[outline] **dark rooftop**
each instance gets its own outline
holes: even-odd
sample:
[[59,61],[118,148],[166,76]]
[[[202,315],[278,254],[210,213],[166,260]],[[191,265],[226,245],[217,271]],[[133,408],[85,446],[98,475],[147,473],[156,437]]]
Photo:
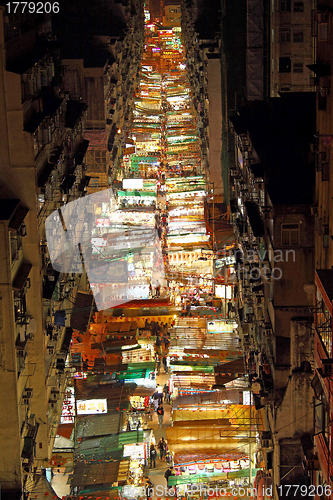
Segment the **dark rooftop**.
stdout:
[[83,112],[87,110],[87,105],[81,101],[69,100],[67,103],[67,107],[65,123],[66,128],[70,128],[73,129],[80,118]]
[[325,291],[330,302],[333,302],[333,269],[318,269],[315,271]]
[[315,127],[316,97],[314,93],[293,93],[279,98],[273,98],[266,102],[255,102],[241,108],[237,117],[233,117],[232,121],[238,134],[248,130],[254,147],[259,157],[264,170],[267,181],[267,190],[274,205],[310,204],[313,199],[314,175],[314,169],[309,160],[310,143],[314,141]]
[[9,220],[13,214],[20,202],[20,200],[18,199],[2,199],[4,200],[0,200],[0,220]]

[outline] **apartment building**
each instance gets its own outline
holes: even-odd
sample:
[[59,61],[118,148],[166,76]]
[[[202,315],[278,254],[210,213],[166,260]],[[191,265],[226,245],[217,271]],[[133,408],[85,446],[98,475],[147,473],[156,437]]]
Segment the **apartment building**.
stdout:
[[216,11],[215,21],[211,24],[207,21],[204,11],[201,17],[196,18],[194,6],[182,2],[182,37],[186,50],[186,60],[193,98],[198,118],[198,127],[200,131],[200,139],[202,155],[203,167],[206,172],[207,179],[214,191],[214,196],[222,200],[223,196],[222,170],[221,165],[222,143],[221,138],[222,126],[221,64],[220,47],[221,29],[220,24],[221,20],[220,12]]
[[303,460],[313,452],[311,437],[313,429],[311,381],[313,377],[313,317],[312,313],[313,289],[313,238],[314,222],[310,207],[314,196],[313,188],[314,180],[313,163],[302,153],[309,150],[315,127],[315,95],[311,93],[299,93],[243,107],[231,120],[231,130],[234,136],[236,162],[230,173],[230,202],[236,238],[236,292],[239,329],[242,339],[249,380],[256,408],[261,410],[263,425],[257,463],[264,461],[267,476],[273,477],[274,499],[282,496],[277,486],[288,484],[307,484],[310,478],[309,471],[304,469]]
[[48,215],[66,203],[85,194],[87,182],[85,160],[87,142],[84,138],[86,114],[86,106],[82,101],[74,99],[62,89],[61,70],[58,47],[52,37],[49,16],[9,15],[0,7],[1,76],[0,81],[0,183],[1,277],[0,373],[2,420],[0,435],[0,481],[3,496],[21,497],[22,491],[27,491],[27,480],[35,472],[47,466],[52,450],[67,381],[72,372],[66,363],[72,332],[70,320],[81,275],[65,276],[51,268],[45,238],[45,221]]
[[333,259],[332,234],[332,126],[330,117],[332,108],[331,92],[332,87],[331,78],[332,56],[331,46],[333,37],[332,26],[333,1],[319,1],[314,12],[314,32],[316,44],[316,63],[311,67],[316,90],[317,106],[316,134],[313,146],[313,159],[315,163],[316,175],[316,194],[312,209],[315,220],[315,274],[314,278],[315,286],[314,312],[315,324],[314,334],[315,376],[312,382],[314,397],[314,441],[315,447],[313,455],[308,458],[312,471],[312,482],[316,485],[322,485],[333,486],[332,433],[331,427],[333,407],[332,398],[332,321],[332,293],[331,288]]
[[269,62],[270,96],[276,97],[285,92],[306,92],[314,90],[312,77],[312,73],[309,67],[315,62],[314,14],[316,1],[312,0],[303,1],[289,0],[273,0],[270,13],[270,64]]
[[[109,22],[107,26],[103,23],[96,22],[86,26],[87,34],[82,34],[80,26],[85,23],[85,13],[77,9],[75,19],[69,19],[64,14],[63,21],[67,27],[67,34],[61,34],[62,26],[57,25],[57,32],[63,40],[61,55],[64,71],[64,89],[76,96],[80,96],[88,106],[85,137],[90,142],[87,154],[87,172],[91,179],[88,189],[89,193],[108,188],[116,178],[123,149],[126,144],[126,134],[129,129],[134,102],[133,95],[139,75],[139,67],[143,43],[144,15],[142,1],[133,1],[108,4],[108,10],[104,13]],[[77,38],[72,35],[77,32],[86,37],[84,43],[78,43]],[[73,8],[68,6],[69,12]],[[88,10],[92,7],[87,5]]]

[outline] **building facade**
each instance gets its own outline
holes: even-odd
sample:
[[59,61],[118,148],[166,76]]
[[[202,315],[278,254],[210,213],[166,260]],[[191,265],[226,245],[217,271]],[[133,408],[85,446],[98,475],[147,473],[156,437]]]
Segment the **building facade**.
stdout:
[[[300,171],[311,170],[312,164],[303,159],[299,141],[310,151],[310,130],[314,131],[315,113],[314,94],[302,95],[296,109],[302,101],[303,117],[309,128],[306,140],[298,127],[291,101],[281,98],[241,108],[236,116],[231,119],[236,146],[235,157],[237,161],[230,173],[230,202],[236,238],[236,292],[239,329],[241,333],[248,374],[255,405],[262,413],[263,427],[257,461],[264,461],[266,474],[273,479],[274,498],[281,497],[278,486],[289,484],[306,484],[310,479],[309,472],[304,470],[302,463],[305,453],[311,452],[311,446],[304,449],[313,431],[312,415],[309,411],[312,401],[311,381],[313,377],[312,351],[313,347],[313,318],[311,311],[313,296],[313,264],[314,260],[313,233],[314,222],[310,207],[313,196],[313,175],[309,175],[300,182],[297,189],[282,187],[288,172],[292,187]],[[283,137],[280,131],[288,127],[288,137]],[[290,121],[285,122],[285,110],[288,109]],[[287,159],[285,151],[291,153]]]
[[[62,89],[59,53],[51,35],[49,19],[5,15],[5,9],[0,7],[1,79],[1,142],[1,196],[1,297],[1,360],[0,364],[1,394],[1,407],[6,408],[0,433],[1,451],[0,480],[3,494],[20,495],[33,472],[47,466],[52,450],[67,379],[72,374],[66,363],[71,337],[70,317],[81,275],[72,276],[70,281],[51,267],[45,239],[45,218],[64,204],[85,194],[87,181],[84,156],[88,145],[84,137],[86,114],[86,104],[74,99]],[[57,312],[65,309],[69,311],[62,321],[56,321]]]

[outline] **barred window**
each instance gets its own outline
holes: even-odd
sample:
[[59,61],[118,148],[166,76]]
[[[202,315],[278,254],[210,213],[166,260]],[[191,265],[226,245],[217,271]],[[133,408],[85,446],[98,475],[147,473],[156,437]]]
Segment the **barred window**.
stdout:
[[293,42],[298,43],[303,43],[304,39],[303,34],[303,32],[299,31],[295,31],[293,34]]
[[297,223],[283,223],[285,224],[281,224],[281,242],[282,246],[298,246],[300,243],[300,235],[299,224]]
[[303,73],[303,63],[294,63],[293,68],[293,72],[296,73]]

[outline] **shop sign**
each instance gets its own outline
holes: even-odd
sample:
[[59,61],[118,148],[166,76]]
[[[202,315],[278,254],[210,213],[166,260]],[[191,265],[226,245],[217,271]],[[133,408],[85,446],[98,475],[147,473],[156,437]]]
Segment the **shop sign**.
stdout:
[[92,245],[98,247],[106,247],[108,244],[108,242],[106,238],[92,238],[91,241]]
[[74,387],[67,387],[65,394],[64,400],[63,401],[62,412],[60,420],[61,425],[62,424],[70,424],[74,423],[75,413],[75,404]]
[[233,254],[228,256],[223,257],[220,259],[216,260],[216,265],[215,263],[216,269],[218,269],[228,265],[232,265],[236,263],[236,260]]
[[63,452],[61,453],[57,453],[52,455],[49,463],[50,463],[51,466],[56,467],[69,466],[73,466],[73,453],[69,453]]
[[124,445],[124,448],[123,457],[129,456],[133,459],[144,459],[145,457],[144,448],[144,444],[127,444],[129,445]]
[[110,225],[110,219],[108,218],[97,218],[96,221],[96,227],[109,227]]
[[135,154],[136,152],[136,146],[133,146],[129,147],[123,149],[123,154],[126,155]]
[[143,179],[123,179],[123,189],[126,190],[139,190],[143,189]]
[[143,72],[149,72],[153,70],[152,66],[149,66],[143,65],[141,68]]
[[107,400],[105,399],[92,399],[90,400],[78,400],[77,403],[77,415],[99,414],[106,413],[107,413]]

